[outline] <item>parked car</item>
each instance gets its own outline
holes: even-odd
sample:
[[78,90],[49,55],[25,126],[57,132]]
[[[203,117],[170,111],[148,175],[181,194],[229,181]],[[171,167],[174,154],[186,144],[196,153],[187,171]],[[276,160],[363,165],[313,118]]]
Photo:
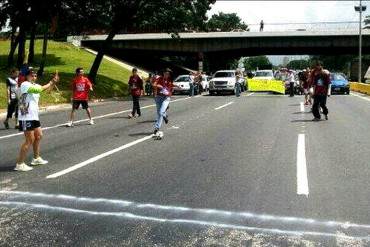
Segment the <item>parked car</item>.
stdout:
[[342,74],[338,73],[332,73],[331,75],[330,73],[331,87],[331,93],[338,93],[349,94],[350,92],[349,82],[348,81]]
[[235,93],[235,91],[236,75],[235,70],[220,70],[215,73],[210,81],[209,86],[209,91],[210,95],[214,95],[216,93],[223,93],[228,92]]
[[[190,84],[191,78],[190,80],[190,75],[180,75],[175,79],[174,84],[178,86],[180,88],[174,88],[174,94],[189,94],[190,88]],[[198,84],[194,84],[194,95],[195,95],[199,94],[200,90]]]
[[272,70],[259,70],[255,72],[254,79],[271,80],[275,79],[274,78],[274,74]]

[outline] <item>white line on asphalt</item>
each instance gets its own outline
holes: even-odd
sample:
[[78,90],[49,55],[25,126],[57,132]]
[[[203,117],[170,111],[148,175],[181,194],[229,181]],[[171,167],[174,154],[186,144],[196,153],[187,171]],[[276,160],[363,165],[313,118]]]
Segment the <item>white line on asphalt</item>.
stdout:
[[163,218],[141,215],[125,212],[103,212],[63,207],[52,206],[45,204],[35,204],[22,202],[12,201],[1,201],[0,205],[7,206],[14,206],[28,208],[41,209],[71,213],[78,214],[83,214],[96,216],[115,217],[123,218],[128,219],[132,219],[164,223],[181,224],[188,224],[217,227],[228,229],[234,229],[250,231],[260,233],[266,233],[283,235],[302,236],[306,235],[317,236],[334,237],[342,239],[351,239],[366,240],[370,239],[370,237],[366,236],[349,236],[341,234],[335,233],[320,232],[302,231],[294,231],[272,228],[261,228],[249,226],[241,225],[236,225],[218,222],[199,220],[184,219],[178,218]]
[[245,211],[229,211],[217,209],[203,208],[194,208],[178,206],[154,204],[150,203],[140,203],[132,201],[117,199],[83,197],[79,197],[71,195],[59,194],[50,194],[35,192],[31,192],[7,190],[0,190],[0,194],[9,195],[8,199],[12,199],[13,196],[18,199],[24,197],[28,202],[32,198],[41,198],[41,200],[48,199],[52,200],[54,204],[59,201],[66,202],[73,202],[73,205],[85,205],[85,203],[94,204],[97,206],[100,204],[109,204],[119,208],[138,209],[146,209],[176,213],[186,212],[196,214],[203,214],[215,217],[219,216],[240,219],[256,219],[265,222],[279,222],[309,225],[323,226],[328,228],[333,227],[338,227],[346,229],[351,228],[366,229],[370,229],[370,225],[357,224],[349,222],[329,221],[323,221],[310,218],[305,218],[264,214],[257,214],[253,212]]
[[304,103],[302,102],[300,102],[300,111],[303,112],[305,111],[304,107]]
[[135,214],[128,212],[106,212],[87,210],[65,207],[56,206],[52,206],[47,204],[40,204],[30,203],[15,201],[0,201],[0,205],[7,206],[13,206],[27,208],[42,209],[46,210],[64,212],[78,214],[84,214],[92,216],[97,216],[114,217],[128,219],[134,219],[148,221],[158,222],[162,223],[185,224],[190,224],[206,226],[210,226],[224,228],[244,230],[256,232],[261,233],[265,233],[285,235],[302,236],[306,235],[317,236],[334,237],[338,238],[347,239],[370,240],[370,236],[350,236],[342,234],[336,233],[320,232],[304,231],[286,230],[274,228],[262,228],[244,225],[226,224],[228,223],[213,221],[209,221],[193,219],[171,218],[162,218],[143,215]]
[[[125,110],[97,116],[93,117],[94,120],[108,117],[124,113],[130,112],[131,110],[130,108],[129,110]],[[23,135],[23,132],[17,132],[19,133],[9,134],[11,135],[0,136],[0,140],[22,135]],[[47,130],[56,128],[66,126],[67,122],[65,123],[59,124],[52,126],[47,127],[43,127],[42,130]],[[176,102],[191,99],[191,97],[187,97],[185,98],[177,99],[170,102]],[[74,121],[74,123],[78,123],[85,122],[89,121],[89,119],[84,119],[80,120]],[[146,106],[140,108],[142,109],[151,108],[151,107],[155,107],[155,104],[154,104]],[[193,98],[199,97],[199,96],[200,95],[196,96]]]
[[307,171],[306,159],[305,146],[305,134],[300,134],[298,135],[297,154],[297,194],[300,195],[304,195],[308,196],[309,192],[308,184]]
[[123,150],[128,148],[152,138],[152,135],[150,135],[145,137],[129,143],[114,149],[101,154],[91,158],[85,161],[68,168],[59,172],[49,175],[46,177],[47,179],[51,178],[55,178],[59,177],[76,170],[90,164],[103,158],[111,155],[115,153]]
[[366,97],[356,93],[351,92],[351,95],[357,97],[358,97],[365,100],[370,101],[370,97]]
[[218,107],[216,108],[215,109],[215,110],[219,110],[228,106],[234,103],[235,102],[230,102],[226,104]]

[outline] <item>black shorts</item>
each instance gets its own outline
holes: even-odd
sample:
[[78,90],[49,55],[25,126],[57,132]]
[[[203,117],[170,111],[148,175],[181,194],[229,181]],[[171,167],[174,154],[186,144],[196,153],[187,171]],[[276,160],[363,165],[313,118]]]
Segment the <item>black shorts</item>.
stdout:
[[41,127],[40,121],[32,120],[28,120],[24,121],[19,121],[19,131],[23,132],[26,131],[31,131],[37,128]]
[[82,105],[82,109],[87,109],[89,108],[88,103],[88,101],[86,100],[73,100],[73,106],[72,104],[73,109],[77,110],[78,108],[79,110],[79,106]]

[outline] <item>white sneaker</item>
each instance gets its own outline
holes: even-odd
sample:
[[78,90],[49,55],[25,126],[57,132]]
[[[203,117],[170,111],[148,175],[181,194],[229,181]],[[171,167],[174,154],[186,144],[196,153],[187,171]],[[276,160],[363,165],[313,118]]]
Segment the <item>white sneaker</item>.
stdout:
[[25,172],[33,170],[33,168],[29,166],[24,163],[20,163],[22,164],[16,164],[16,167],[13,169],[16,171],[20,171]]
[[73,127],[73,123],[74,122],[70,121],[65,125],[68,127]]
[[95,125],[94,120],[91,119],[89,123],[90,125],[94,125],[94,123]]
[[44,160],[40,157],[39,157],[36,159],[34,158],[31,163],[32,166],[44,165],[48,163],[48,161],[46,160]]

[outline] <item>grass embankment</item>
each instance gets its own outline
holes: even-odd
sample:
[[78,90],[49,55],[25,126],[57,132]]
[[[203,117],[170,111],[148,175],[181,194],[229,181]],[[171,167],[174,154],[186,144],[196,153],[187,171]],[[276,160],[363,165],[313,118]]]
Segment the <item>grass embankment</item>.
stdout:
[[[47,83],[50,79],[52,73],[58,70],[61,79],[58,85],[60,93],[54,90],[52,93],[43,93],[40,102],[41,105],[50,105],[70,102],[71,93],[70,88],[70,82],[74,75],[74,72],[77,67],[83,67],[87,74],[96,56],[67,43],[49,41],[44,77],[38,79],[38,83],[43,84]],[[127,94],[127,83],[130,73],[128,70],[104,59],[99,69],[94,91],[91,95],[91,98],[107,98],[115,96],[123,96]],[[10,43],[9,41],[0,41],[0,109],[6,108],[6,88],[5,83],[9,70],[6,66]],[[38,68],[40,63],[42,50],[42,40],[37,40],[35,44],[35,61],[31,66]]]

